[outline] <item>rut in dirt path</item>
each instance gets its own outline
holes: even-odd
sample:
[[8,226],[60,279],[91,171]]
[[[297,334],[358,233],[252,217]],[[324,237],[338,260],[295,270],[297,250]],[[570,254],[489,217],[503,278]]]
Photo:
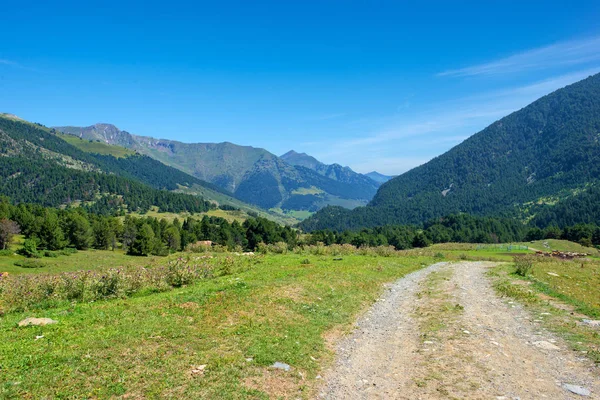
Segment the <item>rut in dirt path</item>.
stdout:
[[[340,342],[337,349],[337,361],[325,376],[325,382],[320,391],[319,398],[330,399],[428,399],[432,398],[491,399],[565,399],[600,398],[600,384],[597,371],[590,361],[578,357],[559,339],[542,329],[534,317],[520,307],[498,298],[485,274],[491,263],[473,262],[462,262],[457,264],[439,263],[411,274],[396,282],[357,323],[355,332]],[[579,396],[565,389],[564,384],[576,385],[592,391],[588,397]]]

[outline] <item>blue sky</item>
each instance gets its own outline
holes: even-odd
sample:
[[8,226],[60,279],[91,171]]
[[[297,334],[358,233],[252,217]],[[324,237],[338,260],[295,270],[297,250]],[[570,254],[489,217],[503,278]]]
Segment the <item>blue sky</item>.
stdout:
[[375,1],[163,2],[25,1],[3,3],[0,30],[0,110],[46,125],[88,125],[106,121],[132,133],[191,142],[231,142],[262,147],[278,155],[291,149],[308,153],[327,163],[337,162],[363,172],[374,170],[389,174],[399,174],[438,155],[499,118],[556,89],[600,71],[600,3],[596,1],[453,1],[427,2]]

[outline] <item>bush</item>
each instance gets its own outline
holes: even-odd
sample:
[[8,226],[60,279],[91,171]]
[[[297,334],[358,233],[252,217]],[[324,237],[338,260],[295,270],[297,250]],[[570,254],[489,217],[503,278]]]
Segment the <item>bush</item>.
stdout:
[[43,255],[44,257],[55,258],[59,256],[59,253],[54,251],[45,250],[43,253]]
[[60,250],[58,253],[61,255],[69,256],[78,252],[78,250],[74,248],[67,248]]
[[42,268],[46,266],[46,264],[39,260],[33,260],[29,259],[29,260],[16,261],[13,265],[24,268]]
[[39,244],[38,240],[35,238],[29,238],[31,239],[26,239],[23,244],[23,247],[17,251],[17,253],[29,258],[40,258],[41,254],[38,252],[37,248]]
[[531,271],[533,267],[533,261],[532,257],[528,256],[516,256],[513,258],[515,269],[517,274],[524,277],[528,275]]
[[268,251],[275,254],[286,254],[288,251],[288,247],[287,243],[283,242],[277,242],[277,243],[269,245],[268,246]]
[[13,250],[7,249],[3,249],[5,250],[0,250],[0,256],[12,256],[15,252]]
[[301,262],[302,265],[308,265],[310,264],[310,260],[308,259],[303,259]]

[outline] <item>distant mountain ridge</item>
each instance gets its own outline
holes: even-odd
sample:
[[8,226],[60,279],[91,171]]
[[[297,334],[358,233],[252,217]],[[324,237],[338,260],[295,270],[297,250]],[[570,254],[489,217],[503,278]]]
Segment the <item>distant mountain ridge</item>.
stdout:
[[305,153],[298,153],[292,150],[279,157],[290,165],[308,168],[324,176],[337,181],[350,184],[361,188],[366,192],[376,191],[380,184],[369,177],[354,171],[351,168],[342,166],[336,163],[329,165],[322,163],[315,158]]
[[[544,214],[547,221],[560,221],[564,219],[542,210],[554,207],[558,210],[564,201],[587,191],[600,181],[600,73],[545,96],[491,125],[440,156],[383,184],[369,205],[350,211],[334,207],[327,207],[300,224],[305,230],[358,228],[390,224],[420,223],[454,213],[468,213],[476,215],[500,215],[517,216],[524,219],[535,217],[535,213]],[[572,201],[568,204],[600,202],[600,191],[594,191],[582,203]],[[575,215],[568,221],[572,223],[579,218]]]
[[[86,127],[63,126],[54,128],[64,133],[90,140],[97,140],[131,149],[151,157],[200,179],[210,182],[229,191],[241,200],[265,208],[280,208],[284,210],[303,210],[316,211],[326,205],[339,205],[350,208],[366,204],[376,192],[377,185],[367,178],[360,184],[342,179],[333,179],[314,170],[300,165],[292,165],[264,149],[247,146],[240,146],[228,142],[216,143],[186,143],[170,140],[135,135],[119,129],[113,125],[101,123]],[[340,167],[339,173],[333,170],[332,175],[343,177],[346,172]]]
[[372,171],[363,175],[367,176],[380,184],[382,184],[390,180],[396,176],[390,176],[382,174],[376,171]]

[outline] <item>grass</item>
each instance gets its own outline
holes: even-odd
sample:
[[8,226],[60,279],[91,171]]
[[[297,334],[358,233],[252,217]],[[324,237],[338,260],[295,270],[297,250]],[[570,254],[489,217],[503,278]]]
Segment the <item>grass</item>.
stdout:
[[162,257],[151,256],[147,257],[136,257],[127,255],[121,250],[109,251],[89,249],[91,250],[80,251],[71,255],[61,255],[57,257],[49,258],[45,257],[38,260],[45,265],[43,268],[24,268],[14,265],[15,262],[21,262],[27,259],[23,256],[18,255],[6,256],[0,256],[0,272],[8,272],[12,274],[45,273],[56,273],[83,270],[92,270],[104,267],[133,266],[135,265],[150,266],[166,263],[166,259]]
[[124,158],[131,155],[135,155],[135,152],[120,146],[111,145],[101,142],[86,140],[72,135],[64,134],[56,134],[56,135],[70,144],[85,152],[106,155],[112,155],[118,158]]
[[519,301],[525,305],[534,313],[538,314],[547,328],[565,338],[573,350],[585,352],[589,358],[600,363],[600,333],[594,329],[581,324],[581,319],[600,319],[600,261],[594,259],[565,261],[550,258],[540,257],[535,260],[530,274],[526,277],[518,276],[515,272],[515,267],[511,264],[504,264],[496,267],[489,273],[493,277],[496,290],[502,295]]
[[[583,246],[578,243],[573,242],[565,240],[551,239],[545,239],[531,242],[521,243],[520,244],[529,246],[534,249],[546,252],[556,250],[566,252],[572,252],[592,254],[592,255],[596,256],[600,255],[599,251],[597,249]],[[546,243],[548,246],[543,245]]]
[[447,327],[448,319],[452,319],[456,314],[460,314],[463,310],[462,306],[451,303],[446,289],[443,285],[451,279],[453,271],[450,269],[444,269],[430,273],[422,284],[422,290],[417,295],[418,298],[427,298],[428,300],[418,307],[416,311],[418,318],[421,336],[425,339],[437,338],[437,332]]
[[[43,327],[16,328],[16,323],[32,313],[5,314],[0,320],[0,363],[1,369],[0,398],[106,398],[124,396],[139,398],[190,398],[261,399],[283,397],[308,398],[314,395],[311,389],[322,368],[333,356],[324,343],[327,332],[347,329],[359,311],[376,299],[384,282],[396,279],[431,262],[431,258],[414,256],[384,257],[349,255],[342,257],[288,254],[260,256],[244,261],[246,268],[238,269],[232,274],[167,292],[91,303],[79,303],[46,311],[36,316],[53,318],[60,323]],[[276,360],[293,366],[289,373],[269,368]],[[198,372],[198,365],[207,365],[203,371]]]
[[286,212],[286,215],[289,215],[298,220],[303,220],[309,217],[315,213],[310,211],[304,210],[290,210]]
[[444,255],[446,259],[500,261],[512,261],[514,255],[529,254],[534,252],[528,249],[518,248],[519,244],[501,244],[495,245],[464,243],[440,243],[428,247],[429,251],[437,252]]
[[241,210],[222,210],[220,209],[210,210],[204,213],[197,213],[193,214],[188,212],[175,213],[169,212],[159,212],[157,207],[152,207],[150,210],[143,214],[137,213],[130,213],[130,215],[137,217],[153,217],[159,219],[165,219],[171,223],[176,218],[183,222],[183,220],[189,217],[193,217],[200,220],[204,215],[220,217],[225,219],[229,222],[236,220],[242,224],[248,217],[247,213]]
[[301,187],[296,189],[292,191],[293,196],[294,195],[315,195],[319,194],[324,193],[324,191],[314,186],[309,187],[311,188]]
[[179,186],[178,192],[202,196],[207,200],[215,202],[218,204],[230,205],[243,211],[245,216],[242,218],[246,219],[248,214],[256,214],[260,216],[271,220],[283,225],[293,225],[300,221],[299,220],[290,215],[285,215],[281,209],[272,209],[268,211],[241,201],[225,194],[208,188],[197,185],[194,185],[190,188]]

